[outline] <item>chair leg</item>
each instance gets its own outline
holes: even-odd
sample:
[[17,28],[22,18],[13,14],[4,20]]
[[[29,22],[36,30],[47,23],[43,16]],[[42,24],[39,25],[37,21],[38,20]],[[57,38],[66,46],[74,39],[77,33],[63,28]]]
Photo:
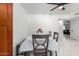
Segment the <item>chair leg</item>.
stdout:
[[57,56],[57,51],[55,51],[55,56]]
[[28,56],[30,56],[30,52],[28,52]]
[[52,56],[52,51],[50,51],[50,56]]

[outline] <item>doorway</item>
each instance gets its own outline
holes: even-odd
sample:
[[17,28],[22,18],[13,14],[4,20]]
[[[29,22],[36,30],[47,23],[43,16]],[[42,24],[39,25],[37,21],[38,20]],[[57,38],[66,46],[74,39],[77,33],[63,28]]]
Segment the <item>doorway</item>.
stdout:
[[65,38],[70,38],[70,21],[66,20],[64,20],[63,23],[63,34]]

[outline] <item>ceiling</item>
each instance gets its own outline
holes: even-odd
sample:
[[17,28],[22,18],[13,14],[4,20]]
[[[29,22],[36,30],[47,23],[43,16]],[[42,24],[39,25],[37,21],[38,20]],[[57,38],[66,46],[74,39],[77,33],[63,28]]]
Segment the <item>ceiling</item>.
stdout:
[[53,11],[51,11],[49,10],[53,8],[57,5],[50,5],[46,3],[23,3],[21,4],[26,11],[30,14],[52,14],[50,13],[55,14],[72,14],[79,13],[79,3],[70,3],[66,5],[63,6],[67,9],[63,10],[59,10],[58,8]]

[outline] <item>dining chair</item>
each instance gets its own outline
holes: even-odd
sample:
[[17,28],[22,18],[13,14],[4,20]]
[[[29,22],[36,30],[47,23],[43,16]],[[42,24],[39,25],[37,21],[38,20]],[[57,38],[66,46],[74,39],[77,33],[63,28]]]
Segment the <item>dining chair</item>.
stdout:
[[27,39],[25,37],[25,39],[21,41],[21,42],[16,45],[16,56],[29,56],[29,51],[24,51],[20,52],[20,48],[22,43]]
[[32,35],[33,40],[32,38],[33,44],[33,48],[34,56],[47,56],[48,49],[49,39],[49,35]]
[[20,51],[19,53],[20,49],[20,45],[18,43],[16,46],[16,56],[20,55]]

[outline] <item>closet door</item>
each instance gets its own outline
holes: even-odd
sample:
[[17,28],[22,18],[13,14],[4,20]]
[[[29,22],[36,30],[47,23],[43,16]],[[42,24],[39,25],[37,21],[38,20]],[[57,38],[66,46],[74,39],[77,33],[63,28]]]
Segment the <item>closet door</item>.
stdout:
[[0,56],[11,56],[13,53],[13,49],[12,51],[13,47],[12,49],[13,46],[12,43],[13,45],[12,40],[12,21],[13,17],[12,19],[13,13],[13,4],[9,3],[10,4],[6,3],[0,3]]

